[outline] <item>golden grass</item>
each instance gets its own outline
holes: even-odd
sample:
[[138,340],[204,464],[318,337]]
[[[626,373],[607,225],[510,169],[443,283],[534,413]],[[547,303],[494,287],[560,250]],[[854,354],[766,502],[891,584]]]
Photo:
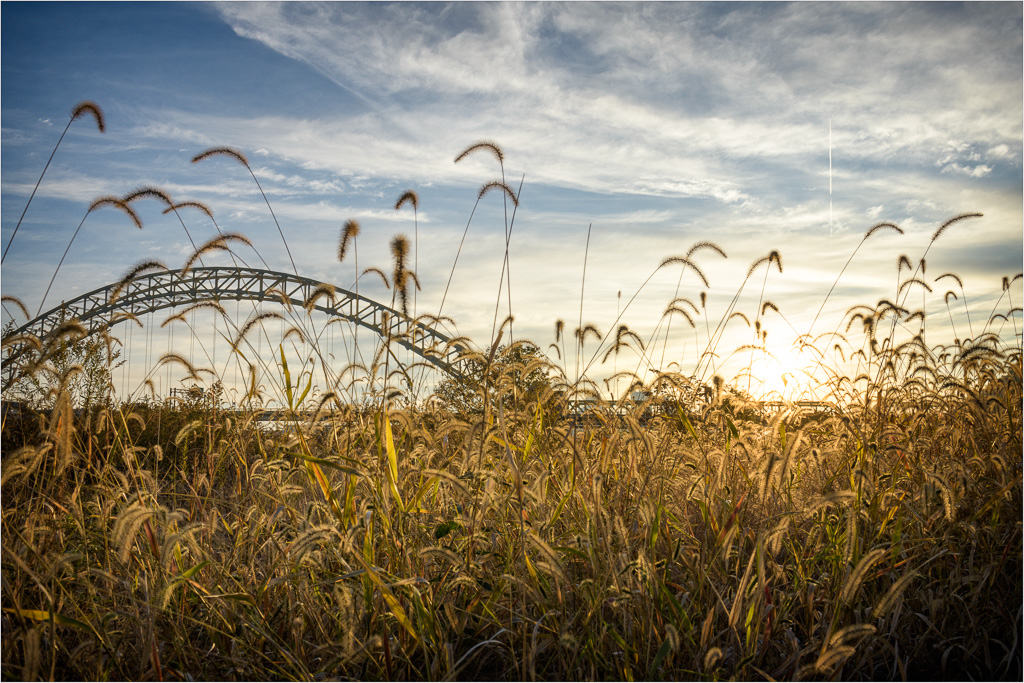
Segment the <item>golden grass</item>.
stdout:
[[[435,408],[359,410],[325,394],[315,416],[273,435],[255,427],[256,412],[225,412],[215,405],[106,407],[85,419],[73,415],[65,392],[33,430],[4,423],[4,675],[147,678],[476,677],[612,678],[708,676],[724,678],[1018,676],[1021,659],[1010,637],[1021,619],[1020,355],[976,345],[920,383],[899,384],[882,373],[860,402],[812,415],[793,406],[771,417],[738,394],[720,392],[703,406],[669,398],[635,406],[622,416],[600,400],[583,423],[573,420],[556,391],[523,397],[513,379],[528,371],[491,355],[490,420]],[[165,437],[157,441],[152,426],[160,419]],[[186,359],[169,355],[160,360],[188,366]],[[627,329],[616,337],[640,343]]]
[[[677,291],[664,316],[704,317],[709,343],[692,374],[663,370],[647,385],[627,369],[637,398],[613,405],[586,376],[573,378],[523,339],[501,347],[511,314],[478,351],[461,339],[481,375],[463,386],[467,409],[458,409],[442,391],[415,403],[414,369],[393,352],[398,337],[381,339],[370,362],[352,362],[322,394],[311,390],[317,364],[326,366],[319,338],[291,325],[285,337],[304,350],[302,367],[289,367],[282,342],[271,399],[293,419],[272,430],[258,420],[267,405],[246,337],[282,314],[253,312],[228,342],[250,380],[241,410],[226,410],[214,390],[163,401],[101,402],[75,412],[73,384],[89,373],[72,352],[86,330],[71,320],[43,340],[15,334],[4,338],[5,372],[47,389],[32,411],[3,413],[1,674],[11,678],[138,679],[582,679],[1021,678],[1022,352],[986,328],[979,336],[929,348],[920,332],[899,344],[885,328],[918,319],[900,300],[850,308],[830,333],[800,336],[803,348],[817,355],[829,406],[768,405],[700,372],[727,321],[740,317],[759,337],[738,352],[763,350],[765,311],[782,316],[763,286],[754,323],[732,301],[712,334],[702,290],[699,307]],[[580,350],[593,337],[604,360],[626,348],[643,357],[653,344],[617,320],[608,332],[581,321],[574,333]],[[410,243],[401,235],[392,242],[394,299],[407,308]],[[708,283],[691,259],[697,250],[725,251],[704,241],[663,264],[687,267]],[[209,371],[169,351],[156,364],[180,366],[196,380]],[[857,363],[856,378],[834,371],[821,348]],[[189,266],[207,251],[247,239],[228,233],[196,249]],[[372,381],[360,405],[347,400],[347,389],[365,376]],[[551,348],[564,364],[565,324],[559,319]],[[897,288],[930,290],[921,267]],[[359,230],[350,220],[339,240],[339,261]],[[310,293],[306,310],[337,293],[325,286]],[[749,268],[748,280],[761,265],[783,267],[774,250]],[[483,149],[504,160],[494,143],[477,143],[458,157]],[[212,148],[194,160],[220,154],[246,160],[229,148]],[[228,321],[223,306],[196,301]],[[142,264],[121,281],[126,285],[151,264]],[[419,199],[406,192],[395,208]]]

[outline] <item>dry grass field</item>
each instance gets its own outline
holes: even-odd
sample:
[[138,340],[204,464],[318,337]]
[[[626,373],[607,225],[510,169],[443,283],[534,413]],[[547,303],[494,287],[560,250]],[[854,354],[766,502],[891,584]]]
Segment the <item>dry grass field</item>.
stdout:
[[[313,369],[291,367],[283,349],[264,369],[278,378],[276,402],[291,419],[272,431],[259,419],[268,399],[254,389],[228,411],[213,391],[181,397],[119,400],[110,388],[113,341],[93,336],[72,319],[44,338],[5,334],[2,487],[2,674],[5,679],[255,680],[1009,679],[1022,677],[1022,349],[994,332],[1000,320],[1020,321],[1008,298],[965,338],[927,346],[922,315],[903,307],[909,289],[928,285],[907,260],[898,297],[851,309],[829,334],[803,342],[820,359],[821,405],[766,404],[710,373],[666,371],[634,388],[635,401],[611,402],[563,361],[565,346],[612,337],[612,349],[643,347],[640,336],[625,326],[609,332],[557,322],[553,348],[543,340],[502,343],[509,319],[491,339],[465,343],[466,378],[444,381],[432,395],[411,400],[413,371],[390,352],[400,339],[376,340],[377,354],[346,370],[370,387],[355,403],[342,386],[310,393]],[[393,305],[405,309],[418,287],[407,240],[395,238],[391,272],[375,271],[393,285]],[[318,364],[317,340],[297,327],[289,339]],[[860,364],[856,378],[828,368],[835,349]],[[199,247],[195,256],[248,241],[230,234]],[[234,351],[245,357],[244,339],[270,320],[253,318],[235,340]],[[166,356],[160,362],[214,381],[184,358]],[[686,318],[705,315],[702,304],[671,302]],[[340,259],[359,233],[353,222],[342,232]],[[776,252],[751,267],[782,268]],[[130,213],[132,198],[108,198],[107,203]],[[514,190],[497,182],[480,190],[503,192],[514,202]],[[122,279],[126,281],[163,264],[145,264]],[[935,240],[968,213],[936,227]],[[18,390],[32,402],[6,403]],[[466,151],[498,152],[487,144]]]

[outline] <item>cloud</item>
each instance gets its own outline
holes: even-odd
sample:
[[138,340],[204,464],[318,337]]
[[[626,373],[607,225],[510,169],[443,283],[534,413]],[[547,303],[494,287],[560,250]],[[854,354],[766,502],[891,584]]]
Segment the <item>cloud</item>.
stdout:
[[1011,159],[1016,156],[1007,144],[999,144],[987,150],[987,155],[992,158],[999,159]]
[[[950,137],[982,150],[1015,145],[1020,136],[1020,71],[1011,60],[994,58],[996,48],[1020,43],[1004,19],[1019,19],[1020,9],[963,7],[957,12],[930,7],[831,5],[736,7],[708,5],[521,4],[433,6],[340,4],[323,6],[229,3],[217,7],[235,32],[302,62],[363,99],[373,112],[337,121],[281,121],[293,157],[322,168],[346,169],[339,150],[373,149],[377,162],[358,153],[349,166],[373,167],[378,174],[396,174],[381,158],[401,159],[410,174],[480,137],[497,137],[511,159],[529,159],[531,180],[598,192],[713,198],[726,204],[746,201],[751,192],[743,183],[744,164],[753,158],[774,165],[776,175],[801,173],[809,156],[825,156],[828,118],[833,118],[837,158],[878,164],[942,158]],[[981,178],[987,171],[960,158],[940,162],[950,171]]]
[[942,173],[957,173],[976,178],[980,178],[988,175],[993,171],[990,166],[981,164],[973,166],[962,165],[958,163],[952,163],[943,166]]

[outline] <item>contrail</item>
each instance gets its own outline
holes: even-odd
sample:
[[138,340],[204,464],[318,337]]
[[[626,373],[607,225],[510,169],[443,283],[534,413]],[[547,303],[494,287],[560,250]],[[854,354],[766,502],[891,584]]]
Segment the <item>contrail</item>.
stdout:
[[829,124],[829,182],[830,226],[830,246],[833,235],[833,215],[832,192],[832,121],[830,117]]

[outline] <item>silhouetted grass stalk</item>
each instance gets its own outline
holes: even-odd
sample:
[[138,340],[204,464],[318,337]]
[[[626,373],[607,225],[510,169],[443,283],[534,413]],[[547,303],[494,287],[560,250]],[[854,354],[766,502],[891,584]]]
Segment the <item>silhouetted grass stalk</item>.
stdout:
[[74,121],[87,113],[92,114],[101,133],[105,131],[105,124],[102,112],[96,104],[90,101],[83,101],[74,107],[68,122],[46,163],[37,182],[15,227],[0,259],[0,265],[5,260],[15,237],[27,211],[57,150]]

